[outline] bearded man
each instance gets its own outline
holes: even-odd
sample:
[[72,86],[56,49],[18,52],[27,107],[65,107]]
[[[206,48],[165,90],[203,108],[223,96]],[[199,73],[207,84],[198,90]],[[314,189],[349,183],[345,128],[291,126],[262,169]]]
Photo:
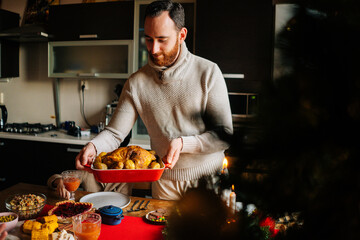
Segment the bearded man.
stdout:
[[213,176],[221,169],[225,150],[229,147],[229,143],[222,137],[231,135],[233,131],[231,112],[225,81],[219,68],[215,63],[194,55],[188,51],[185,42],[187,31],[185,27],[185,13],[181,4],[170,1],[155,1],[146,8],[144,29],[146,44],[149,56],[147,64],[136,72],[126,81],[121,94],[117,108],[108,126],[89,143],[85,146],[76,158],[76,169],[85,169],[84,165],[91,164],[95,156],[103,152],[109,152],[115,150],[130,132],[138,117],[142,119],[150,137],[151,149],[155,151],[167,165],[160,180],[152,183],[152,194],[153,198],[169,200],[179,200],[188,189],[197,186],[199,179],[205,176]]

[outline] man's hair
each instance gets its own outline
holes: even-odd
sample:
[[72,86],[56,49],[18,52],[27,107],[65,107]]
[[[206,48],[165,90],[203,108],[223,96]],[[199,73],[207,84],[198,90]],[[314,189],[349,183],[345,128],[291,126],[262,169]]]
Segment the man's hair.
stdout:
[[169,17],[173,20],[178,31],[184,27],[185,25],[185,13],[183,8],[181,4],[179,3],[173,2],[170,0],[162,0],[158,1],[155,1],[148,5],[145,12],[145,18],[148,17],[155,17],[159,16],[162,12],[167,11],[169,12]]

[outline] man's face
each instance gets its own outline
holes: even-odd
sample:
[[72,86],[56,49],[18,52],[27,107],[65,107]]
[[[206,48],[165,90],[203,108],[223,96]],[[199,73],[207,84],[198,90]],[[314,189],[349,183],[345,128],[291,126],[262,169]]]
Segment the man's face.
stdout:
[[148,52],[150,57],[154,63],[159,66],[170,66],[177,58],[180,44],[183,42],[186,36],[186,29],[184,28],[178,32],[176,29],[175,24],[170,17],[168,12],[164,11],[160,16],[152,18],[147,16],[144,26],[146,43]]

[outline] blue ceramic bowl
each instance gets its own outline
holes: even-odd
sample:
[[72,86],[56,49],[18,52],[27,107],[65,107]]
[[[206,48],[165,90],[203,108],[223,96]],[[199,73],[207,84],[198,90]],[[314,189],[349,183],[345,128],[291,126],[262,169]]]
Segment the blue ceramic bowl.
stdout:
[[99,208],[99,211],[102,218],[102,223],[108,225],[116,225],[120,224],[122,219],[124,218],[123,214],[123,210],[120,208],[112,205],[109,205]]

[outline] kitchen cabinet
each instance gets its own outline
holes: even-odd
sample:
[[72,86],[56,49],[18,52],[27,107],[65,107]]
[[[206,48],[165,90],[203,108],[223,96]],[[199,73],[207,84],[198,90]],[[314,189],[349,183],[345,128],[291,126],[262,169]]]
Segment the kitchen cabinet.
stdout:
[[56,41],[48,43],[48,77],[67,78],[85,77],[110,78],[120,78],[124,79],[128,78],[133,71],[133,40],[85,40],[81,41],[66,41],[60,42]]
[[133,1],[121,1],[117,2],[106,2],[59,5],[54,5],[50,6],[49,15],[49,31],[52,36],[51,41],[71,41],[85,39],[110,40],[126,40],[133,39],[134,3]]
[[13,42],[6,39],[6,37],[1,34],[2,31],[11,28],[18,27],[20,18],[19,14],[4,10],[0,8],[0,78],[8,78],[19,77],[19,43]]
[[20,182],[23,182],[44,185],[46,184],[48,178],[55,173],[60,173],[65,170],[70,169],[75,169],[75,157],[81,149],[82,145],[63,144],[55,143],[33,141],[10,139],[0,139],[1,166],[0,169],[0,190]]
[[226,0],[222,1],[210,0],[196,0],[196,17],[195,53],[200,56],[208,59],[218,64],[223,73],[228,85],[229,91],[242,92],[257,92],[261,82],[270,80],[272,75],[272,64],[273,48],[274,8],[272,1],[254,0]]

